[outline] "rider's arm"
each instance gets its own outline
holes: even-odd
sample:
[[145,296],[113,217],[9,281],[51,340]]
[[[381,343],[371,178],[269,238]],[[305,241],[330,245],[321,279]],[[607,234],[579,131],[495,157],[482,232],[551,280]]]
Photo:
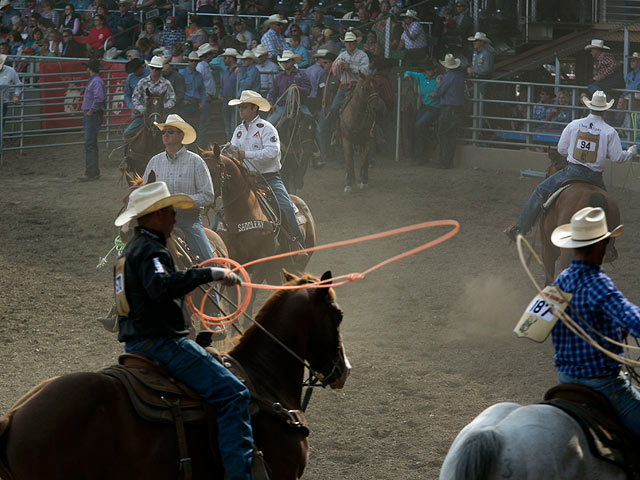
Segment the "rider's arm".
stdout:
[[308,77],[304,72],[300,72],[300,75],[296,78],[295,83],[299,87],[301,91],[304,96],[303,101],[304,101],[311,91],[311,83]]
[[166,93],[164,99],[164,108],[168,110],[174,107],[176,103],[176,96],[175,92],[171,84],[167,79],[167,88]]
[[138,82],[138,83],[133,93],[132,98],[132,104],[134,109],[138,111],[143,112],[145,107],[144,102],[144,98],[142,84],[144,84],[143,79]]
[[131,87],[131,83],[130,78],[128,76],[125,82],[124,93],[124,100],[127,107],[131,110],[133,110],[132,98],[133,90]]
[[369,59],[368,55],[364,52],[358,49],[358,53],[352,57],[352,61],[351,66],[352,71],[359,73],[366,76],[369,72]]
[[608,146],[607,150],[609,158],[614,162],[624,162],[630,160],[634,154],[633,152],[625,151],[622,148],[620,139],[617,131],[613,130],[608,135],[607,142],[608,140]]
[[557,150],[559,154],[565,156],[568,154],[570,146],[572,128],[570,123],[570,125],[564,128],[557,146]]
[[604,313],[611,322],[618,325],[635,337],[640,337],[640,308],[628,300],[615,286],[612,281],[608,280],[603,286],[605,287],[604,292],[593,292],[601,295],[597,300],[597,305]]
[[257,171],[264,173],[265,172],[274,170],[274,164],[277,164],[277,158],[280,152],[280,141],[277,130],[273,127],[265,123],[265,127],[261,131],[261,149],[253,150],[245,150],[245,159],[249,161]]

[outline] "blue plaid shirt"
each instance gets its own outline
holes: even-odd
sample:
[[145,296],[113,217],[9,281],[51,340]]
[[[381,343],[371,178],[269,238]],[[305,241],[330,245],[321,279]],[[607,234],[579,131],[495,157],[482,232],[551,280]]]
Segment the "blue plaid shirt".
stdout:
[[[608,350],[618,354],[624,353],[622,348],[611,344],[595,334],[583,323],[586,322],[602,334],[619,342],[623,340],[623,329],[636,337],[640,337],[640,308],[628,301],[616,287],[610,278],[596,265],[582,261],[573,260],[568,268],[561,273],[556,280],[555,284],[564,291],[573,294],[570,306],[565,312],[584,329],[595,341]],[[555,350],[554,360],[556,367],[560,372],[573,377],[591,377],[615,373],[620,369],[620,364],[577,337],[559,320],[552,330],[552,339]],[[584,321],[578,319],[571,309],[572,306]]]

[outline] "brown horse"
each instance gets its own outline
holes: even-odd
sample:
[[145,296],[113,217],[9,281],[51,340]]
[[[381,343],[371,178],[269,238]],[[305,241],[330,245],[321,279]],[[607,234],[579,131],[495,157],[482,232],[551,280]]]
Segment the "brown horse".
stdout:
[[[179,450],[175,424],[146,422],[136,414],[120,381],[100,373],[75,373],[47,380],[30,391],[0,420],[0,477],[6,480],[30,480],[38,478],[73,480],[96,478],[107,480],[135,480],[147,478],[166,480],[179,478]],[[308,428],[293,423],[286,412],[300,409],[305,367],[301,360],[306,361],[324,385],[342,389],[348,375],[350,366],[342,345],[340,330],[342,312],[337,305],[334,291],[328,286],[324,288],[277,291],[269,297],[256,316],[256,321],[275,337],[275,341],[256,325],[248,330],[230,354],[244,369],[256,406],[252,419],[255,443],[271,469],[273,480],[298,480],[302,475],[308,460]],[[223,479],[222,467],[217,455],[212,454],[207,426],[187,424],[185,428],[193,479]],[[319,280],[309,275],[298,277],[287,274],[288,285],[304,285]],[[331,272],[326,272],[322,278],[331,278]]]
[[351,193],[355,183],[354,149],[359,148],[360,158],[359,188],[364,189],[368,184],[369,152],[372,141],[378,103],[377,85],[372,74],[361,78],[357,83],[351,95],[346,101],[339,118],[339,132],[345,160],[346,174],[344,193]]
[[[221,195],[224,208],[224,220],[218,227],[218,231],[228,248],[230,257],[243,264],[253,260],[289,250],[289,240],[279,227],[273,223],[273,219],[268,218],[260,204],[259,196],[264,197],[264,192],[257,187],[255,176],[250,174],[241,161],[220,153],[219,145],[214,145],[210,151],[199,149],[200,154],[209,168],[216,195]],[[260,263],[251,268],[252,279],[256,284],[266,280],[272,283],[279,283],[282,266],[303,271],[310,257],[293,256],[282,260]],[[315,246],[316,241],[315,224],[309,208],[302,199],[294,195],[289,196],[299,212],[297,216],[303,222],[300,226],[307,248]]]
[[[610,230],[620,225],[620,211],[617,201],[606,191],[595,185],[581,180],[569,183],[568,187],[560,193],[551,206],[543,212],[540,218],[540,238],[542,246],[542,258],[545,269],[546,281],[551,282],[555,277],[555,264],[559,257],[560,268],[564,269],[568,266],[573,254],[572,249],[561,249],[553,245],[550,240],[551,234],[557,226],[570,223],[572,215],[584,207],[600,207],[605,211],[608,225]],[[548,177],[567,165],[566,159],[555,150],[550,148],[548,152],[550,164],[546,172]],[[607,251],[606,261],[613,261],[618,257],[614,244],[615,239],[611,239]]]
[[130,177],[135,177],[136,174],[142,175],[151,157],[163,151],[162,135],[160,131],[154,124],[154,122],[162,123],[164,112],[164,93],[160,94],[153,94],[147,89],[147,99],[143,125],[133,137],[129,138],[125,138],[125,157],[123,167],[123,171],[128,173]]

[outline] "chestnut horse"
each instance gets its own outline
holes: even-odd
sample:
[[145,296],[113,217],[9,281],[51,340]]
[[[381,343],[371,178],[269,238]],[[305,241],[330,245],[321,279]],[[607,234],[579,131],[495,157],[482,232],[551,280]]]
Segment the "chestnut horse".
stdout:
[[364,189],[368,184],[369,154],[371,144],[373,140],[373,132],[378,104],[377,86],[373,75],[363,77],[358,81],[340,114],[338,127],[345,160],[346,176],[344,193],[351,193],[356,181],[355,172],[354,152],[357,147],[360,155],[359,188]]
[[[32,480],[38,478],[73,480],[96,478],[107,480],[173,480],[179,477],[179,450],[175,424],[148,422],[137,416],[120,381],[99,372],[69,374],[47,380],[22,397],[0,421],[0,477],[6,480]],[[306,361],[323,384],[342,389],[348,375],[350,366],[342,345],[340,330],[342,316],[333,289],[328,287],[277,291],[270,296],[256,316],[256,322],[273,336],[276,340],[256,326],[250,328],[230,354],[244,368],[257,408],[252,418],[254,440],[270,468],[274,480],[298,480],[306,467],[309,446],[306,428],[295,428],[282,410],[300,410]],[[210,446],[207,427],[188,423],[185,427],[193,479],[223,479],[222,465]],[[287,285],[303,285],[319,280],[309,275],[298,277],[287,274]],[[331,279],[331,272],[326,272],[321,279]]]
[[[570,223],[572,215],[584,207],[600,207],[605,211],[609,230],[620,225],[620,210],[617,202],[608,192],[593,184],[579,180],[572,183],[560,193],[552,205],[540,216],[539,222],[540,237],[542,248],[542,258],[545,268],[546,282],[552,282],[555,277],[555,264],[559,257],[559,269],[565,269],[569,264],[573,254],[572,249],[560,249],[551,243],[551,234],[557,226]],[[548,152],[550,164],[546,172],[548,177],[566,166],[566,159],[555,150],[550,148]],[[606,261],[612,262],[618,257],[614,244],[615,239],[611,239],[607,251]]]
[[[218,145],[214,145],[210,151],[198,150],[210,170],[215,194],[222,197],[224,208],[224,226],[219,225],[218,230],[229,251],[229,257],[242,264],[257,259],[288,251],[289,242],[281,228],[272,225],[260,206],[258,195],[263,195],[257,186],[255,175],[251,175],[241,161],[221,153]],[[262,262],[250,268],[253,283],[261,283],[266,280],[270,283],[277,284],[281,281],[280,273],[283,267],[292,268],[302,272],[306,266],[310,257],[293,256],[279,261]],[[300,197],[289,195],[305,222],[300,225],[307,249],[316,245],[315,223],[308,206]]]

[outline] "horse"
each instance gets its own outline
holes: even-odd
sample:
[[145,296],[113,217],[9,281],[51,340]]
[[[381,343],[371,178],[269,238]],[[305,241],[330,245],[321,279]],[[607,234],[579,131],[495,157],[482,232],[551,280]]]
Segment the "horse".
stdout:
[[547,404],[521,405],[510,401],[491,405],[461,430],[448,451],[440,472],[439,480],[499,480],[508,479],[527,480],[550,479],[573,480],[627,480],[627,473],[621,468],[592,454],[587,437],[576,420],[559,408]]
[[[219,224],[218,231],[228,248],[230,257],[242,264],[285,251],[289,248],[289,241],[278,227],[272,223],[263,210],[260,197],[264,198],[264,192],[258,188],[255,175],[251,175],[241,161],[221,153],[219,145],[214,145],[207,151],[198,148],[200,154],[210,170],[215,194],[222,197],[224,208],[224,221]],[[283,266],[292,267],[302,272],[309,260],[309,256],[294,256],[285,259],[260,263],[251,267],[250,272],[254,283],[261,283],[266,280],[270,283],[280,282],[280,273]],[[315,221],[306,203],[299,196],[289,195],[303,222],[300,226],[307,249],[316,245]]]
[[[620,225],[620,211],[617,201],[606,191],[592,184],[581,181],[570,183],[566,189],[561,192],[550,207],[543,212],[539,220],[539,226],[542,258],[547,282],[551,282],[555,277],[555,264],[559,257],[559,265],[561,269],[568,267],[572,256],[572,249],[560,249],[551,243],[551,234],[557,226],[570,223],[572,215],[584,207],[601,207],[605,212],[609,230]],[[549,148],[548,153],[550,164],[546,171],[547,177],[566,166],[566,159],[554,149]],[[611,262],[618,258],[614,243],[615,238],[610,240],[605,261]]]
[[346,171],[345,193],[351,193],[355,183],[354,150],[359,147],[360,159],[359,188],[364,189],[368,184],[369,152],[373,137],[373,130],[375,126],[376,112],[378,105],[377,85],[372,74],[360,78],[347,100],[339,116],[339,134],[344,154]]
[[[188,452],[180,452],[176,424],[148,422],[137,415],[121,382],[102,372],[65,374],[46,380],[22,397],[0,420],[0,477],[6,480],[45,478],[76,480],[98,477],[105,480],[136,480],[142,478],[161,480],[181,478],[222,480],[224,475],[219,457],[211,451],[208,425],[184,424]],[[252,421],[254,441],[272,472],[271,478],[281,480],[299,480],[305,468],[309,449],[308,431],[301,408],[305,361],[324,386],[343,388],[351,367],[342,344],[340,330],[343,314],[336,302],[335,291],[327,284],[323,287],[276,291],[266,301],[256,316],[256,325],[247,330],[230,355],[242,368],[254,402]],[[299,277],[287,273],[287,285],[305,285],[319,280],[308,274]],[[191,477],[180,476],[180,458],[191,457]],[[326,272],[321,279],[330,280],[332,272]]]
[[161,94],[156,94],[147,89],[146,109],[144,115],[144,124],[132,138],[125,138],[125,157],[123,167],[123,171],[128,173],[132,179],[137,174],[142,175],[151,157],[163,151],[164,147],[162,141],[162,132],[153,124],[155,122],[159,123],[163,121],[164,113],[164,101],[165,91]]

